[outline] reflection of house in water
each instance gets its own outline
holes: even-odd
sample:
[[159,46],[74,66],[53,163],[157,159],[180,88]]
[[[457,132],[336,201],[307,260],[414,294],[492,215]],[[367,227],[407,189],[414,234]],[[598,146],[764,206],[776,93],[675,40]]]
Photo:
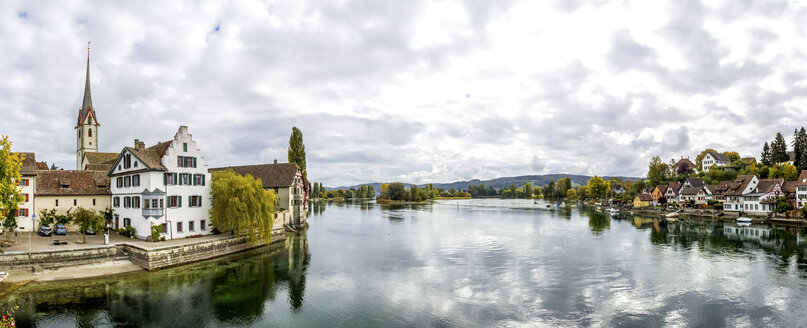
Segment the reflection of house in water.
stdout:
[[763,246],[778,247],[780,244],[776,238],[776,230],[768,225],[760,225],[740,226],[735,223],[725,223],[723,229],[723,233],[728,240],[742,241],[747,242],[756,242]]

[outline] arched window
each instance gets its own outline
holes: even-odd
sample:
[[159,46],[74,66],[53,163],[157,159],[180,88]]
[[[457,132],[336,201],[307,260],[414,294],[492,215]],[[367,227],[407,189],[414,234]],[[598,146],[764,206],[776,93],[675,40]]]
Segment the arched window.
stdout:
[[92,137],[92,129],[90,129],[92,128],[88,129],[88,137]]

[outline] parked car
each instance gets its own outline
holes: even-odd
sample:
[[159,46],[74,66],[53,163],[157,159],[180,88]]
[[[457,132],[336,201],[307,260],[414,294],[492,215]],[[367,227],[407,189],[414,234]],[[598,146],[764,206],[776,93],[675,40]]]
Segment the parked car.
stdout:
[[96,231],[91,227],[89,227],[85,232],[86,235],[96,235]]
[[44,226],[40,226],[39,231],[40,232],[38,232],[40,236],[51,236],[52,234],[52,228],[46,225],[42,225]]
[[66,235],[66,229],[65,225],[61,224],[57,224],[54,229],[54,233],[57,235]]

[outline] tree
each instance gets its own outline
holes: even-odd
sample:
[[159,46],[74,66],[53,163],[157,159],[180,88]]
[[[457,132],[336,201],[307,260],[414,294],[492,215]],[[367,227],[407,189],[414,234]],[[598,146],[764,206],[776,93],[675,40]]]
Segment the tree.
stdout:
[[651,185],[657,185],[664,181],[666,177],[669,170],[668,165],[661,160],[659,156],[654,156],[649,165],[648,177]]
[[761,162],[766,166],[770,166],[771,164],[771,151],[770,147],[767,142],[765,142],[763,148],[761,155]]
[[[609,189],[609,183],[600,177],[595,175],[595,176],[589,179],[587,183],[587,194],[592,197],[598,199],[604,197]],[[665,165],[667,164],[661,163]],[[658,159],[658,157],[655,158]]]
[[531,197],[533,193],[533,189],[531,184],[530,183],[526,183],[524,186],[524,193],[526,198],[527,198]]
[[781,133],[777,132],[777,134],[774,140],[771,145],[771,158],[772,164],[776,164],[786,162],[790,159],[787,150],[787,145]]
[[56,215],[56,209],[43,209],[40,211],[39,222],[40,226],[50,226],[54,222]]
[[572,188],[570,178],[566,177],[565,178],[561,178],[557,180],[556,186],[556,190],[559,197],[564,198],[562,197],[567,197],[566,192],[570,189]]
[[799,163],[796,166],[799,171],[807,169],[807,131],[802,126],[797,135],[796,147],[799,148],[800,152],[798,152],[794,149],[795,160]]
[[[15,224],[13,230],[10,225],[4,223],[5,227],[13,232],[16,227],[16,215],[19,208],[19,204],[23,202],[24,198],[18,186],[18,182],[21,178],[20,171],[25,155],[11,152],[12,141],[6,136],[0,137],[0,213],[7,212],[6,222]],[[7,220],[13,215],[15,216],[12,222]]]
[[729,160],[731,162],[737,161],[741,159],[740,155],[736,152],[732,151],[727,151],[723,153]]
[[16,218],[17,214],[16,211],[18,210],[11,210],[6,213],[6,217],[3,221],[3,226],[7,229],[8,229],[10,233],[6,234],[7,238],[5,239],[9,240],[11,233],[15,231],[18,226],[17,223]]
[[704,167],[703,169],[702,164],[704,158],[708,153],[713,152],[717,152],[717,151],[711,148],[706,148],[708,149],[703,150],[700,154],[696,156],[696,159],[695,164],[699,172],[700,171],[704,171]]
[[303,137],[301,131],[297,127],[293,127],[289,142],[288,157],[289,163],[295,163],[299,166],[302,171],[303,175],[307,175],[306,166],[306,162],[305,147],[303,143]]
[[84,232],[90,228],[96,231],[102,230],[104,225],[104,217],[100,215],[93,210],[81,207],[77,207],[74,214],[75,216],[74,223],[78,224],[83,237],[83,243],[86,243],[86,235]]
[[100,213],[104,220],[104,228],[111,227],[111,226],[114,215],[114,211],[111,207],[107,207],[106,209],[101,212]]
[[788,163],[784,163],[776,165],[772,166],[768,173],[768,177],[777,179],[779,178],[784,179],[787,181],[795,181],[798,177],[798,171],[795,166]]
[[406,200],[407,194],[407,190],[404,184],[399,182],[396,182],[389,184],[387,190],[387,194],[391,200]]
[[577,191],[576,193],[575,189],[568,189],[566,193],[567,198],[572,199],[576,199],[577,197]]
[[246,237],[250,243],[255,244],[259,241],[266,243],[271,242],[273,221],[275,212],[274,205],[277,200],[274,190],[263,190],[261,179],[255,179],[250,175],[242,176],[229,169],[214,172],[211,185],[212,207],[210,211],[211,223],[218,231],[232,231],[237,237]]

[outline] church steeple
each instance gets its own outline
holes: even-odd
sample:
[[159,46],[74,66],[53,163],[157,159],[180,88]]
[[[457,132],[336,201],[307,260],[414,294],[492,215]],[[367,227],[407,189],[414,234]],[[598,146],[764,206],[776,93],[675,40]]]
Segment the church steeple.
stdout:
[[88,45],[88,51],[85,86],[82,106],[79,111],[76,128],[77,132],[77,170],[83,169],[82,162],[84,155],[89,152],[98,152],[98,130],[100,125],[97,120],[96,114],[91,100],[90,79],[90,73],[89,42]]
[[[91,96],[90,79],[90,54],[89,52],[90,48],[88,42],[88,51],[86,72],[86,76],[84,93],[82,106],[79,119],[85,119],[88,112],[93,111],[92,104]],[[79,122],[80,125],[83,122]]]

